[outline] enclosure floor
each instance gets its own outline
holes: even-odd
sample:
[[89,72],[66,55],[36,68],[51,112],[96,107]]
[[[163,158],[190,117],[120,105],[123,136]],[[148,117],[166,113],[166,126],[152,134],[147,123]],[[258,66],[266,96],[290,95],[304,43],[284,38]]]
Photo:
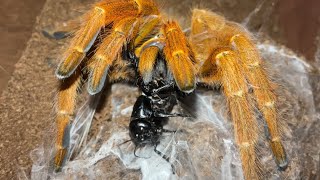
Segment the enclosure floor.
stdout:
[[0,94],[6,86],[9,79],[14,69],[14,65],[19,59],[31,35],[35,21],[36,21],[36,17],[40,12],[46,0],[23,0],[25,1],[17,0],[1,0],[0,13],[1,11],[0,20],[0,70]]
[[[40,13],[46,0],[1,0],[0,5],[0,60],[0,96],[8,85],[8,81],[12,76],[16,64],[22,55],[31,36],[37,17]],[[26,164],[27,160],[22,160],[24,156],[28,154],[31,149],[27,147],[32,147],[35,145],[30,141],[24,141],[26,136],[32,136],[38,131],[36,127],[29,133],[24,133],[24,129],[28,126],[25,122],[21,121],[22,118],[27,120],[26,116],[22,115],[21,108],[15,104],[9,99],[22,98],[19,94],[6,92],[4,93],[7,98],[1,98],[0,101],[1,106],[0,111],[1,115],[0,125],[1,129],[0,136],[0,179],[17,179],[16,172],[19,164]],[[13,108],[21,112],[19,113],[12,111],[10,106],[3,105],[7,103]],[[20,87],[16,82],[13,86]],[[8,118],[11,116],[15,116],[17,118]],[[22,116],[18,117],[20,113]],[[29,101],[26,98],[25,101]]]

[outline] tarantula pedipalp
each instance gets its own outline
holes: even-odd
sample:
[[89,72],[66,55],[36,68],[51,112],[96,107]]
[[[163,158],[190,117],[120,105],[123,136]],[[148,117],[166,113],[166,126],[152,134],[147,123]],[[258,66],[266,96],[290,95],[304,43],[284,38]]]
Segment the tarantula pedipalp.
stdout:
[[[287,159],[281,140],[276,109],[276,97],[273,91],[272,84],[263,68],[262,60],[251,38],[250,34],[237,24],[227,21],[222,17],[206,10],[193,9],[191,31],[189,37],[186,37],[177,22],[167,20],[160,13],[155,3],[151,0],[103,0],[98,3],[86,14],[84,23],[77,32],[56,71],[58,79],[65,79],[59,90],[57,108],[57,126],[58,132],[56,144],[55,168],[59,169],[62,165],[68,150],[68,128],[73,117],[76,102],[77,90],[81,82],[82,75],[88,72],[88,92],[93,95],[101,91],[108,76],[110,81],[125,80],[135,81],[136,76],[142,76],[144,85],[150,83],[155,72],[155,66],[159,56],[164,60],[169,73],[168,77],[173,81],[180,91],[190,93],[195,89],[197,83],[203,83],[212,86],[216,84],[221,84],[228,103],[230,114],[234,123],[236,140],[239,148],[245,179],[259,179],[258,172],[257,159],[255,151],[255,146],[258,136],[258,126],[254,114],[253,106],[256,105],[261,112],[268,127],[268,140],[278,166],[283,170],[287,165]],[[90,48],[95,48],[93,56],[89,60],[85,60]],[[253,89],[254,103],[249,97],[249,87]],[[97,47],[92,47],[93,43],[98,43]],[[125,53],[129,58],[123,58]]]

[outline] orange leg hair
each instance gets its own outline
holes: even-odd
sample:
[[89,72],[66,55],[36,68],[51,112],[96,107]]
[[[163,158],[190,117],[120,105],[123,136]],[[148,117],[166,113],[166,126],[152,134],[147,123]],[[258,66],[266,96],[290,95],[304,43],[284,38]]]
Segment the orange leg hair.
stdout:
[[[219,79],[219,83],[221,83],[223,87],[223,91],[226,97],[234,127],[236,141],[238,145],[240,153],[244,175],[248,179],[258,179],[258,175],[259,167],[258,169],[257,159],[255,151],[255,145],[257,141],[258,129],[257,122],[253,113],[254,112],[252,108],[248,99],[248,87],[244,76],[241,71],[241,66],[238,64],[239,58],[230,48],[217,48],[208,59],[206,64],[212,66],[212,68],[217,69],[215,76],[213,80]],[[207,66],[202,68],[208,68]],[[203,72],[203,69],[199,70]]]
[[92,62],[92,67],[90,70],[91,72],[89,76],[88,89],[89,94],[95,94],[100,92],[105,82],[109,67],[111,66],[114,60],[116,60],[121,53],[122,48],[127,41],[131,39],[134,34],[136,34],[135,30],[138,26],[139,21],[135,18],[129,18],[121,21],[114,26],[110,35],[107,36],[102,42],[94,55],[90,61]]
[[[269,130],[268,139],[278,166],[283,169],[287,166],[286,155],[281,140],[276,109],[276,97],[272,89],[272,83],[268,78],[262,66],[261,58],[248,33],[238,25],[227,21],[221,16],[205,10],[193,10],[191,34],[188,40],[178,24],[174,21],[163,21],[156,4],[151,0],[103,0],[93,5],[92,9],[85,15],[84,22],[76,33],[64,55],[56,71],[56,76],[60,79],[66,79],[58,93],[57,120],[58,135],[56,141],[57,153],[55,157],[55,165],[58,170],[63,163],[68,146],[67,132],[74,113],[77,91],[81,77],[80,73],[85,73],[79,67],[99,35],[103,38],[90,60],[84,63],[89,72],[88,93],[93,94],[100,92],[108,76],[113,80],[125,79],[135,74],[135,70],[128,68],[133,63],[122,60],[121,54],[124,47],[134,52],[135,57],[139,58],[138,70],[145,83],[149,83],[152,77],[155,63],[159,54],[164,56],[168,68],[179,89],[185,92],[191,92],[195,89],[197,78],[202,82],[211,85],[218,83],[222,85],[228,104],[235,131],[235,138],[239,148],[245,179],[258,179],[259,168],[255,150],[258,133],[258,127],[254,112],[254,104],[258,107],[263,115]],[[249,87],[253,89],[253,95],[256,100],[252,103],[248,91]],[[100,31],[105,28],[110,28],[104,31]]]
[[235,47],[239,54],[241,58],[243,66],[243,71],[245,72],[246,76],[252,87],[254,95],[258,105],[259,110],[261,111],[268,126],[269,135],[268,139],[277,164],[281,169],[285,169],[288,163],[284,148],[281,142],[280,128],[278,124],[278,120],[276,108],[276,97],[272,90],[273,89],[271,86],[272,82],[268,78],[262,66],[261,58],[257,50],[254,45],[249,39],[249,38],[239,34],[231,37],[231,43],[235,45]]
[[71,42],[71,44],[67,51],[65,53],[63,57],[63,61],[59,64],[59,66],[56,71],[56,76],[61,79],[69,77],[75,70],[77,67],[81,62],[92,45],[97,36],[100,31],[100,29],[104,26],[104,22],[105,12],[99,8],[94,8],[94,9],[90,11],[87,15],[87,19],[86,23],[84,23]]
[[166,61],[167,61],[168,67],[172,73],[175,80],[179,89],[185,92],[192,92],[196,86],[195,71],[194,66],[195,62],[194,55],[185,36],[180,27],[176,22],[172,21],[173,22],[168,22],[163,25],[162,32],[165,38],[165,45],[163,49]]
[[61,84],[58,95],[56,120],[57,126],[56,149],[56,154],[54,162],[55,162],[55,170],[59,170],[63,163],[66,155],[69,142],[67,138],[68,138],[69,128],[70,122],[73,118],[75,111],[76,102],[77,90],[80,85],[81,81],[81,76],[78,71],[77,73],[72,74],[65,82],[61,83]]
[[104,0],[94,5],[92,9],[85,15],[84,21],[79,31],[76,32],[75,36],[72,40],[69,47],[65,53],[62,61],[56,71],[56,76],[61,79],[69,77],[73,73],[77,67],[81,62],[93,44],[96,38],[100,31],[104,26],[109,24],[118,22],[123,19],[129,17],[135,17],[147,15],[157,15],[160,13],[153,2],[154,1],[130,0]]
[[163,48],[165,43],[163,38],[159,37],[159,35],[158,35],[154,37],[145,42],[140,46],[135,49],[135,53],[138,58],[139,58],[138,71],[139,73],[142,77],[145,84],[149,83],[151,81],[156,60],[159,53]]
[[210,85],[220,82],[223,87],[223,91],[228,101],[231,117],[234,123],[236,141],[239,147],[245,179],[258,179],[259,166],[255,152],[255,145],[257,138],[258,128],[253,109],[254,102],[251,102],[248,96],[248,84],[250,84],[259,109],[262,113],[269,129],[268,139],[277,164],[281,169],[285,169],[287,165],[287,160],[285,152],[281,142],[280,131],[276,109],[276,97],[272,90],[272,83],[268,78],[262,66],[261,58],[250,37],[247,32],[238,25],[227,21],[222,17],[211,12],[203,10],[194,10],[192,22],[192,35],[191,39],[193,44],[198,44],[195,49],[196,55],[202,63],[198,75],[201,81]]
[[156,58],[157,58],[159,52],[159,48],[154,46],[152,46],[147,48],[141,53],[140,58],[138,68],[140,74],[143,78],[145,84],[149,83],[152,79],[153,68],[156,62]]
[[[60,79],[67,79],[63,83],[58,94],[57,119],[56,117],[58,133],[57,132],[56,146],[57,152],[55,156],[55,169],[59,170],[64,161],[68,146],[68,136],[65,134],[68,133],[68,127],[73,117],[76,101],[77,89],[80,82],[80,75],[75,73],[84,73],[78,67],[85,57],[99,34],[105,35],[106,33],[100,30],[110,25],[110,33],[103,40],[90,61],[86,63],[89,68],[90,73],[89,77],[88,90],[91,95],[97,93],[101,90],[106,78],[109,67],[117,60],[123,46],[135,38],[138,33],[139,35],[135,40],[137,47],[140,42],[152,32],[159,22],[159,11],[153,0],[103,0],[98,3],[94,4],[92,9],[85,15],[84,21],[80,28],[72,39],[69,47],[64,54],[63,58],[56,71],[56,76]],[[119,75],[112,75],[112,79],[115,80],[128,77],[130,73],[122,72],[126,69],[126,65],[119,62],[115,64],[121,72]],[[139,23],[142,18],[148,18],[148,23],[143,24],[144,30],[139,29]]]

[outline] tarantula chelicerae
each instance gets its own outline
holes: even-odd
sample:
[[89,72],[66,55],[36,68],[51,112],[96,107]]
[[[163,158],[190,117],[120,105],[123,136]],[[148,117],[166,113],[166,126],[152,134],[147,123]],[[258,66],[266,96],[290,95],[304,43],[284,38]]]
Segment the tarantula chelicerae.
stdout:
[[[75,108],[77,92],[82,76],[88,72],[88,92],[93,95],[101,91],[107,78],[112,82],[120,80],[129,80],[133,81],[141,77],[145,85],[151,83],[154,75],[159,69],[155,67],[159,59],[163,59],[165,68],[168,73],[165,80],[172,82],[181,92],[190,93],[196,88],[197,83],[205,84],[210,86],[221,85],[228,104],[231,117],[233,121],[236,140],[240,153],[245,179],[258,179],[258,168],[255,147],[258,136],[258,125],[254,113],[254,105],[260,110],[268,127],[268,140],[277,164],[281,170],[287,167],[287,158],[281,140],[276,106],[277,102],[272,83],[269,79],[263,67],[263,63],[250,34],[238,24],[227,21],[222,17],[210,11],[197,9],[193,9],[191,29],[187,36],[181,29],[178,23],[164,17],[160,12],[156,4],[151,0],[103,0],[94,5],[84,18],[84,22],[73,38],[69,48],[65,51],[64,58],[56,70],[56,74],[59,79],[63,79],[58,95],[57,112],[57,124],[58,132],[56,142],[55,168],[59,169],[62,165],[67,151],[68,126],[73,118]],[[88,59],[89,51],[95,53]],[[254,96],[255,100],[249,99],[249,94]],[[94,48],[92,44],[97,44]],[[249,93],[250,88],[253,92]]]

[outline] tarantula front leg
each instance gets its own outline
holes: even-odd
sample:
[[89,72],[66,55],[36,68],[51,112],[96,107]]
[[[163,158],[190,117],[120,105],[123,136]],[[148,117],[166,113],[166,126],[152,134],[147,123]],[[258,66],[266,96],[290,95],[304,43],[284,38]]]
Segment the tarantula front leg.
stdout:
[[[116,56],[120,54],[120,51],[126,40],[132,38],[130,35],[134,34],[135,27],[133,23],[140,16],[159,13],[156,7],[152,1],[130,0],[124,0],[112,1],[104,0],[92,6],[94,7],[86,14],[83,23],[73,38],[69,47],[65,53],[64,58],[59,65],[56,71],[56,76],[60,79],[65,79],[61,86],[58,96],[57,117],[56,117],[58,133],[57,131],[56,148],[57,150],[54,162],[56,171],[60,169],[65,159],[65,156],[68,150],[68,143],[69,139],[68,134],[70,122],[72,120],[74,112],[77,90],[83,71],[78,67],[95,41],[101,29],[109,25],[112,29],[111,36],[106,36],[97,52],[93,57],[92,61],[84,63],[90,68],[89,87],[89,93],[94,94],[101,90],[105,79],[108,67],[114,60]],[[102,49],[107,47],[107,49]]]
[[65,82],[61,83],[58,94],[57,105],[57,115],[56,120],[57,126],[56,149],[56,153],[54,161],[55,169],[57,171],[60,169],[65,159],[66,154],[68,150],[69,142],[69,132],[71,123],[70,122],[73,118],[75,111],[76,102],[77,90],[80,85],[81,81],[81,74],[77,73],[75,73],[68,78],[67,78]]
[[104,26],[105,20],[105,11],[100,8],[96,7],[86,15],[86,21],[76,33],[75,37],[72,40],[68,50],[64,53],[63,60],[59,65],[56,71],[56,76],[61,79],[69,77],[73,73],[77,67],[81,62],[93,44],[100,30]]
[[175,21],[164,23],[162,30],[162,33],[165,38],[165,45],[163,50],[166,61],[169,69],[172,73],[177,85],[180,90],[188,93],[193,91],[196,85],[195,72],[194,64],[196,64],[195,60],[194,55],[186,38],[183,32],[180,27],[176,22]]
[[114,25],[112,29],[110,34],[105,38],[103,40],[93,57],[91,58],[90,63],[91,64],[89,68],[90,73],[88,83],[88,92],[91,94],[95,94],[101,90],[105,82],[109,67],[113,64],[113,61],[120,58],[121,50],[125,43],[132,38],[132,36],[136,30],[135,30],[138,26],[139,21],[138,18],[127,18]]
[[124,19],[131,17],[137,17],[141,14],[146,15],[159,13],[156,7],[152,1],[130,0],[123,0],[113,1],[103,0],[100,2],[95,4],[91,10],[86,14],[80,29],[75,33],[75,37],[73,37],[70,45],[66,52],[65,52],[63,61],[60,64],[56,71],[56,76],[61,79],[65,78],[70,76],[81,62],[95,41],[101,29],[113,23],[115,24]]

